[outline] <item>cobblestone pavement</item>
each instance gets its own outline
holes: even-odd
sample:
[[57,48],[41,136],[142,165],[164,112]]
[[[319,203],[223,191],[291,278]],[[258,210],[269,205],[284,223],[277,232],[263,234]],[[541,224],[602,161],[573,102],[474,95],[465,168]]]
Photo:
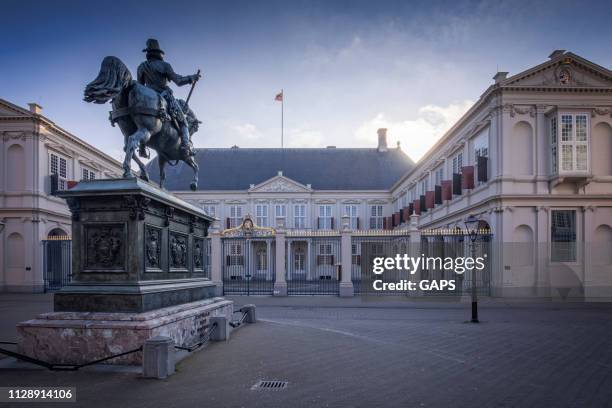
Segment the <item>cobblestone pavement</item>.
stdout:
[[[236,298],[237,304],[257,303],[259,323],[246,326],[233,334],[229,342],[217,343],[181,362],[175,375],[163,381],[141,379],[137,374],[92,370],[68,373],[52,373],[42,370],[0,370],[0,385],[76,386],[78,403],[66,406],[107,407],[202,407],[206,406],[229,407],[603,407],[612,407],[612,304],[540,303],[485,301],[481,306],[481,324],[465,323],[469,316],[469,305],[449,302],[368,302],[330,298],[289,299],[254,298]],[[283,391],[252,391],[251,386],[261,379],[286,380],[290,385]]]

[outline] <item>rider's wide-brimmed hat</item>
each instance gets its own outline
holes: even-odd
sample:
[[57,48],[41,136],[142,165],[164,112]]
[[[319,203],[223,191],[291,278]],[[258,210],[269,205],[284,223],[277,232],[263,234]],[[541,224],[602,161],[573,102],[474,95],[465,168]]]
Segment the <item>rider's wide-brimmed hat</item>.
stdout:
[[164,55],[164,51],[160,48],[158,40],[154,39],[148,39],[146,42],[146,48],[142,50],[144,51],[142,52],[149,52],[153,51],[158,52]]

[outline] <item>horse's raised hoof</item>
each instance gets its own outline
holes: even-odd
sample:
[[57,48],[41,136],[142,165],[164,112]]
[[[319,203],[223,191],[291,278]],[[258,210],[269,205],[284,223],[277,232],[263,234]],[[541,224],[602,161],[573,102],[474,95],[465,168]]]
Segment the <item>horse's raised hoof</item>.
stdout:
[[197,182],[192,182],[190,185],[190,187],[192,191],[196,191],[197,187]]

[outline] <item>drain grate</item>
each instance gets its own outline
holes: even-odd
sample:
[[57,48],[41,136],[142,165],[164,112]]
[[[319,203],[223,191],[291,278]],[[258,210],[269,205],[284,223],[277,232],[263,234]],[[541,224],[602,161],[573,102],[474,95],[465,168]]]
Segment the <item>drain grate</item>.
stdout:
[[269,380],[261,380],[254,384],[251,388],[251,390],[269,390],[274,391],[286,389],[289,381]]

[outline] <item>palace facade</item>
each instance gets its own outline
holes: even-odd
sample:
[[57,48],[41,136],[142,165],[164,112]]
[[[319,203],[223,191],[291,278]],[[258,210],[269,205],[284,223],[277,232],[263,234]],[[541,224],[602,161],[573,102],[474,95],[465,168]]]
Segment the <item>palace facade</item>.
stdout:
[[[69,271],[70,253],[71,215],[64,200],[54,196],[54,191],[68,188],[70,183],[83,179],[108,178],[118,177],[122,173],[121,164],[106,154],[63,129],[42,114],[42,108],[34,103],[29,104],[29,109],[25,109],[0,98],[0,200],[0,290],[15,292],[42,292],[45,288],[45,273],[55,274],[59,285],[62,273]],[[56,279],[52,276],[47,276],[47,283]]]
[[[464,221],[470,214],[478,217],[481,228],[490,231],[491,248],[495,256],[491,261],[490,294],[498,296],[611,296],[612,282],[612,72],[571,52],[556,50],[543,63],[512,76],[499,71],[474,106],[414,165],[398,148],[387,147],[385,129],[379,129],[379,145],[370,149],[241,149],[199,149],[197,156],[203,182],[197,192],[188,191],[189,169],[179,165],[167,179],[176,181],[167,187],[183,198],[199,205],[220,220],[220,230],[227,230],[238,225],[248,213],[257,225],[275,227],[279,219],[287,230],[341,231],[341,216],[347,217],[351,231],[406,229],[411,214],[417,214],[418,229],[431,235],[421,237],[423,245],[448,242],[456,238],[444,236],[445,232],[464,227]],[[288,254],[287,270],[300,266],[302,253],[312,260],[307,239],[302,241]],[[318,263],[330,248],[321,244],[314,254]],[[361,249],[352,244],[353,264]],[[154,160],[149,166],[151,173],[157,172]]]
[[[222,293],[302,294],[325,293],[346,296],[365,291],[361,276],[375,255],[390,255],[417,247],[419,253],[445,255],[465,239],[457,232],[469,216],[476,216],[491,256],[486,275],[479,284],[492,296],[536,296],[599,299],[612,297],[612,71],[572,53],[557,49],[542,63],[512,76],[499,71],[476,103],[416,164],[397,146],[388,146],[386,129],[378,129],[378,144],[370,148],[266,149],[249,148],[197,149],[196,157],[200,170],[198,191],[190,191],[191,169],[182,163],[166,167],[166,188],[218,219],[208,244],[208,272]],[[7,290],[40,290],[48,273],[41,242],[51,235],[67,235],[71,229],[66,204],[52,195],[53,188],[66,188],[70,180],[95,177],[116,177],[121,171],[119,163],[56,126],[33,105],[29,111],[0,100],[0,127],[2,134],[0,188],[2,289]],[[146,165],[152,179],[159,179],[156,158]]]

